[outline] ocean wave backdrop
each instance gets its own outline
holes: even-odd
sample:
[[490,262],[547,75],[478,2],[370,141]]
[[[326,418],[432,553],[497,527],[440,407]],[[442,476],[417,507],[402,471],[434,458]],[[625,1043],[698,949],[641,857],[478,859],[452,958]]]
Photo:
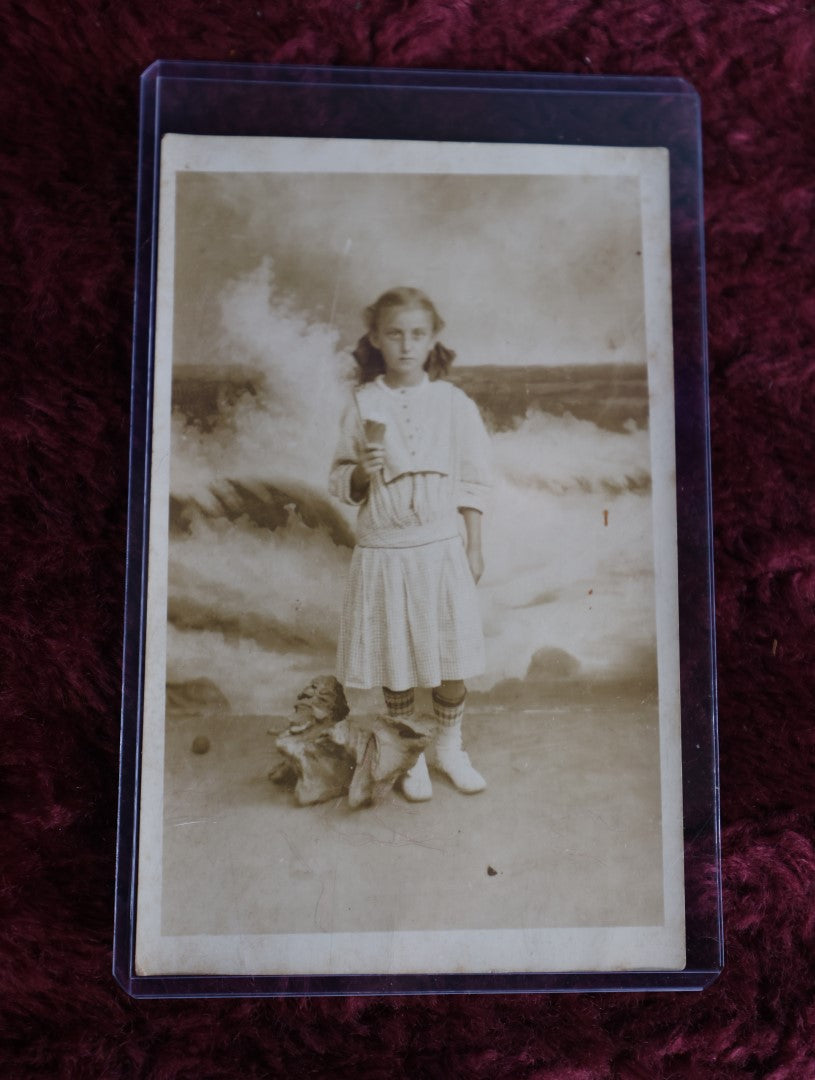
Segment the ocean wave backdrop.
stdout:
[[[334,330],[278,295],[269,263],[235,281],[222,298],[220,360],[175,365],[173,382],[167,678],[176,691],[205,677],[216,685],[234,714],[286,714],[297,692],[316,674],[332,672],[345,576],[353,543],[353,511],[329,499],[326,482],[341,414],[353,381],[353,361]],[[470,685],[474,698],[497,708],[544,707],[559,695],[586,693],[599,686],[643,697],[656,692],[655,633],[647,374],[643,365],[613,364],[550,367],[523,356],[517,366],[454,367],[450,377],[477,401],[491,433],[497,485],[484,523],[486,572],[479,586],[487,644],[488,670]]]

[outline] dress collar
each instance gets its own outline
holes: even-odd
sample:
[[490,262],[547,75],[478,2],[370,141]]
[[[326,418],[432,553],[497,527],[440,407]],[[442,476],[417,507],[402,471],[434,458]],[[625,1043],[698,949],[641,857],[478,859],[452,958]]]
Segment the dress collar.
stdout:
[[383,374],[378,375],[374,381],[382,389],[387,393],[392,394],[399,394],[412,393],[422,390],[428,385],[430,381],[426,371],[420,380],[417,384],[410,386],[394,388],[389,386],[386,382]]

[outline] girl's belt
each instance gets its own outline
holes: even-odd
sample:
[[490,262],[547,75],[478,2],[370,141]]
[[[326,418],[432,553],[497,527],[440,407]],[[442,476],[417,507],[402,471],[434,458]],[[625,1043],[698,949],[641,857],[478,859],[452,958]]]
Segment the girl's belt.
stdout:
[[357,546],[365,548],[410,548],[460,537],[457,516],[441,518],[430,522],[410,524],[368,531],[357,539]]

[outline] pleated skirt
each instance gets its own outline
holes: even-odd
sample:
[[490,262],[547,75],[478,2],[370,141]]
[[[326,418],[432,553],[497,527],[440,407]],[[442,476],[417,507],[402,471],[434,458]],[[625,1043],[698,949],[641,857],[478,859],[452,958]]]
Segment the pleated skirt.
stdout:
[[444,680],[466,679],[484,671],[484,644],[478,598],[461,536],[457,536],[412,547],[356,547],[353,554],[345,592],[338,647],[337,677],[346,687],[364,689],[385,686],[393,690],[436,686]]

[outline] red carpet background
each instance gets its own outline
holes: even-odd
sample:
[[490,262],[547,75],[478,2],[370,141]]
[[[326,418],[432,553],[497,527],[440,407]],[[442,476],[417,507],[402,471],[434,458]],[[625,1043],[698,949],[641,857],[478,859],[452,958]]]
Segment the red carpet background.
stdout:
[[[799,0],[607,0],[336,0],[172,1],[10,0],[0,11],[2,57],[2,366],[0,487],[2,558],[2,829],[0,833],[0,1071],[9,1078],[163,1078],[351,1077],[366,1080],[467,1077],[536,1080],[764,1077],[785,1080],[815,1077],[815,674],[815,466],[815,188],[815,9]],[[110,976],[113,896],[139,74],[156,58],[685,76],[701,93],[704,116],[722,770],[726,973],[700,994],[459,997],[135,1003]]]

